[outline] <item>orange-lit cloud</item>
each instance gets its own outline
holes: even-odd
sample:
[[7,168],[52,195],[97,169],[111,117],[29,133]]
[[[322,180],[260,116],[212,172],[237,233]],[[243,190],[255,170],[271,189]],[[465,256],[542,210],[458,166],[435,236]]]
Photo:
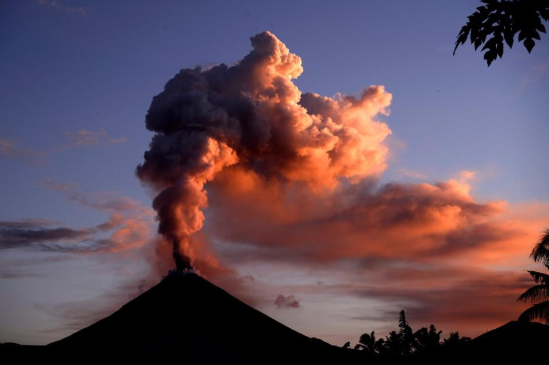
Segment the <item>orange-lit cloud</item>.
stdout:
[[331,194],[344,180],[346,184],[356,184],[367,178],[377,178],[385,169],[388,149],[382,142],[391,133],[386,124],[375,119],[380,114],[387,115],[392,96],[381,86],[372,86],[364,90],[359,97],[339,95],[334,98],[322,97],[316,94],[303,94],[292,81],[303,72],[301,60],[271,33],[265,32],[251,38],[253,50],[234,66],[218,65],[207,70],[195,69],[184,69],[166,84],[165,90],[154,98],[146,118],[147,128],[156,133],[145,156],[145,162],[136,169],[139,178],[158,192],[153,204],[159,218],[159,232],[174,245],[174,253],[178,266],[189,267],[196,256],[190,236],[201,230],[204,220],[203,209],[209,204],[205,184],[221,180],[220,174],[225,172],[225,180],[241,179],[244,189],[253,190],[258,183],[290,185],[321,195]]
[[45,151],[37,150],[33,149],[23,148],[17,145],[14,141],[0,138],[0,156],[11,159],[19,160],[24,162],[33,166],[39,166],[43,164],[46,153]]
[[[253,262],[312,268],[342,268],[359,275],[369,266],[367,285],[350,280],[333,287],[329,285],[314,286],[314,291],[341,290],[359,297],[371,296],[400,304],[415,302],[416,318],[432,318],[449,325],[458,323],[459,318],[470,318],[465,326],[477,334],[480,327],[514,318],[520,308],[513,302],[526,283],[516,270],[527,265],[530,249],[549,221],[549,203],[512,205],[504,201],[482,201],[472,194],[476,173],[464,170],[446,181],[426,182],[422,174],[413,173],[414,183],[380,183],[380,177],[386,169],[389,152],[386,139],[392,130],[380,118],[388,115],[392,97],[382,86],[369,86],[357,96],[324,97],[314,93],[302,93],[293,82],[303,71],[301,60],[270,32],[264,32],[251,38],[252,51],[233,66],[219,65],[206,69],[183,69],[167,83],[163,92],[154,97],[146,118],[147,128],[155,133],[144,161],[137,169],[138,178],[157,194],[153,203],[159,219],[156,266],[165,270],[173,266],[172,252],[180,269],[194,267],[218,284],[245,293],[235,268]],[[272,305],[272,293],[259,301]],[[496,302],[498,307],[490,311],[487,302]],[[433,307],[436,302],[447,304],[441,309]],[[396,262],[401,270],[387,270]]]
[[339,189],[328,195],[320,196],[313,191],[276,183],[254,182],[253,189],[243,188],[256,178],[230,167],[210,188],[211,204],[208,213],[207,231],[215,240],[229,243],[227,251],[243,258],[284,256],[292,251],[291,260],[326,262],[368,256],[430,260],[479,257],[493,264],[505,261],[522,251],[525,256],[549,217],[547,206],[539,205],[536,220],[504,202],[478,202],[470,194],[471,187],[466,180],[472,177],[472,173],[463,173],[457,178],[441,183],[402,184],[396,183],[380,185],[368,183]]

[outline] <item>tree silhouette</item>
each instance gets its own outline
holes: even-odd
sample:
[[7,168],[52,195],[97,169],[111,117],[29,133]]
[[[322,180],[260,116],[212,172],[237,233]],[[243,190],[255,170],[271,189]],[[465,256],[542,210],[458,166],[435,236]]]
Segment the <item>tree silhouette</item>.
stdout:
[[471,337],[460,337],[459,332],[451,332],[449,337],[443,341],[442,345],[444,348],[451,349],[460,349],[463,345],[464,344],[471,341]]
[[385,348],[385,343],[384,339],[377,339],[376,341],[375,331],[372,331],[371,334],[366,333],[360,336],[359,343],[355,346],[355,350],[361,350],[369,353],[376,354],[382,354],[386,353]]
[[[372,354],[381,358],[395,360],[400,357],[414,357],[426,359],[432,359],[436,358],[443,359],[447,356],[462,358],[471,352],[471,337],[460,337],[459,332],[451,332],[449,338],[445,339],[441,343],[441,335],[442,331],[437,331],[435,325],[431,324],[428,328],[424,327],[414,333],[403,310],[399,312],[399,330],[390,332],[384,339],[376,339],[375,332],[365,333],[360,337],[359,343],[353,348],[367,354]],[[348,343],[343,347],[348,348]]]
[[436,349],[440,346],[440,336],[443,331],[437,331],[435,325],[431,324],[428,329],[424,327],[414,333],[416,344],[416,353],[426,353],[431,352]]
[[529,54],[535,46],[535,39],[540,41],[540,32],[546,33],[545,27],[542,23],[542,18],[545,22],[549,20],[549,0],[481,0],[485,5],[478,7],[476,12],[470,15],[466,24],[461,28],[455,43],[454,56],[458,47],[470,39],[476,50],[483,44],[481,51],[485,51],[484,58],[489,66],[498,57],[502,58],[504,51],[504,42],[512,49],[515,36],[518,32],[518,41],[523,43]]
[[411,355],[433,353],[440,345],[440,336],[443,331],[437,331],[435,326],[431,324],[428,329],[424,327],[414,333],[408,321],[407,321],[405,312],[402,310],[399,314],[399,331],[391,331],[385,339],[377,339],[373,330],[370,334],[366,333],[360,336],[359,343],[353,348],[372,354],[380,355],[403,356],[407,356]]
[[[518,301],[530,302],[534,304],[519,316],[519,321],[541,320],[549,324],[549,274],[546,274],[535,271],[527,271],[533,278],[536,284],[524,292],[517,300]],[[549,229],[547,229],[536,244],[530,256],[535,262],[539,262],[543,264],[549,269]],[[540,302],[536,304],[539,300]]]
[[408,322],[406,318],[405,311],[401,309],[399,316],[399,324],[402,347],[402,354],[407,355],[411,354],[414,350],[416,346],[414,334],[411,327]]
[[402,338],[401,334],[396,332],[397,331],[391,331],[385,340],[385,347],[387,354],[399,356],[404,354],[404,351],[402,343]]

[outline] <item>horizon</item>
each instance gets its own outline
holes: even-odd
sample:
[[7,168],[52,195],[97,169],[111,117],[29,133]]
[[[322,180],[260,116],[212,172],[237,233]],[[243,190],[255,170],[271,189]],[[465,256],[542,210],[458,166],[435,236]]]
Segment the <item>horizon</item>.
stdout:
[[[194,266],[205,278],[261,312],[300,333],[340,346],[372,331],[383,336],[396,327],[399,310],[405,310],[413,329],[435,324],[445,338],[453,331],[472,338],[518,318],[528,304],[515,301],[533,282],[525,271],[542,269],[528,257],[549,223],[549,174],[542,157],[547,156],[549,52],[546,37],[538,42],[530,55],[519,43],[487,68],[481,54],[468,42],[452,56],[456,35],[478,4],[477,0],[444,3],[424,0],[420,6],[401,1],[336,3],[303,1],[288,8],[267,2],[165,2],[156,7],[141,3],[71,0],[7,1],[0,5],[2,96],[0,135],[1,206],[0,211],[0,343],[44,344],[56,341],[103,318],[149,288],[178,264]],[[201,125],[186,128],[187,118],[196,118]],[[175,150],[182,163],[176,169],[171,162]],[[180,96],[185,93],[200,95],[191,101]]]

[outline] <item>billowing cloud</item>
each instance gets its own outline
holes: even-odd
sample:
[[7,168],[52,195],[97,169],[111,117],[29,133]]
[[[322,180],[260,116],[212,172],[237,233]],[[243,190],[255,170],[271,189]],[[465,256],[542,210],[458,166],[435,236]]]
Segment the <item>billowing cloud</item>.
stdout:
[[209,69],[184,69],[166,84],[164,91],[154,98],[146,117],[147,128],[156,133],[145,156],[145,162],[137,168],[138,178],[158,192],[153,204],[159,218],[159,231],[174,248],[174,257],[179,268],[189,268],[196,254],[191,236],[200,230],[204,221],[203,209],[209,204],[205,184],[227,182],[247,191],[255,191],[262,183],[275,189],[301,189],[319,196],[329,195],[343,183],[354,185],[367,178],[376,178],[385,170],[387,150],[383,143],[390,131],[386,124],[375,119],[378,114],[387,114],[391,96],[380,86],[369,87],[358,97],[339,95],[334,98],[322,97],[316,94],[302,94],[292,81],[302,73],[301,60],[271,33],[265,32],[251,38],[253,50],[231,68],[223,64]]
[[508,205],[505,201],[479,202],[470,195],[469,174],[462,174],[457,178],[446,182],[410,184],[394,183],[379,185],[368,182],[349,187],[345,186],[320,199],[316,193],[307,190],[259,184],[249,191],[233,187],[234,178],[212,184],[209,191],[212,203],[207,211],[206,230],[219,252],[237,262],[249,260],[272,260],[309,262],[315,264],[335,263],[342,260],[373,257],[382,257],[424,261],[433,260],[483,259],[492,263],[505,261],[522,252],[525,259],[537,236],[549,219],[549,210],[542,203],[537,210],[533,205],[522,207]]
[[279,294],[281,295],[278,295],[274,302],[275,306],[280,309],[281,308],[299,308],[300,304],[298,300],[292,295],[286,296]]
[[[510,204],[504,201],[483,201],[472,195],[475,172],[464,171],[445,181],[422,182],[424,175],[404,171],[415,183],[379,183],[387,164],[388,148],[385,142],[391,131],[383,119],[388,115],[392,97],[382,86],[370,86],[356,96],[338,94],[332,98],[301,92],[293,82],[303,71],[301,60],[270,32],[264,32],[251,38],[252,51],[234,66],[220,65],[206,69],[182,69],[153,100],[146,117],[146,127],[155,134],[136,175],[156,194],[153,202],[159,221],[157,252],[158,267],[173,267],[172,254],[179,269],[194,267],[225,288],[243,288],[234,269],[255,263],[284,268],[291,266],[305,270],[348,270],[348,277],[334,286],[322,276],[322,285],[301,286],[288,284],[277,292],[300,294],[323,293],[381,300],[393,304],[395,312],[412,303],[415,318],[425,320],[431,313],[432,319],[450,325],[459,323],[457,318],[469,316],[486,325],[513,319],[520,309],[514,301],[525,282],[515,270],[528,264],[528,252],[549,220],[549,207],[546,203]],[[255,287],[263,284],[261,277],[252,271]],[[272,297],[263,294],[262,302],[272,306]],[[486,302],[497,303],[498,308],[489,312]],[[434,303],[446,303],[445,309],[436,309]],[[352,279],[353,275],[361,278],[362,284]],[[470,328],[474,321],[462,321]],[[288,297],[278,296],[283,303]]]

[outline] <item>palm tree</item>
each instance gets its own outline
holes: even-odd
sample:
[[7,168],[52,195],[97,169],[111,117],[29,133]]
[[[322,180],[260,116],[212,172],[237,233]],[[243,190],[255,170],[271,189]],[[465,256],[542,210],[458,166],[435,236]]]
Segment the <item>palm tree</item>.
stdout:
[[404,310],[399,312],[399,332],[391,331],[384,341],[379,339],[376,343],[376,348],[379,353],[385,352],[386,354],[398,356],[406,356],[412,354],[416,347],[416,343],[413,331],[406,318]]
[[402,351],[403,355],[408,355],[414,352],[414,349],[417,347],[413,331],[406,318],[405,311],[401,309],[399,316],[399,323],[400,333],[402,344]]
[[402,336],[401,334],[396,332],[397,331],[391,331],[387,337],[386,335],[386,339],[384,343],[384,344],[387,354],[391,355],[395,355],[399,356],[404,354],[405,350],[403,345]]
[[437,331],[435,325],[431,324],[428,329],[424,327],[414,333],[415,340],[416,346],[416,353],[427,353],[431,352],[440,346],[440,338],[442,331]]
[[355,345],[355,349],[358,350],[362,349],[364,351],[375,354],[379,354],[383,352],[384,342],[383,338],[376,341],[375,331],[372,331],[370,335],[366,333],[361,336],[359,340],[359,344]]
[[[546,274],[535,271],[527,271],[533,278],[536,284],[524,292],[517,300],[518,301],[531,302],[533,305],[522,313],[519,317],[519,321],[524,321],[541,320],[548,324],[549,324],[549,274]],[[546,266],[549,270],[549,229],[547,229],[536,244],[530,256],[535,262],[539,262]]]
[[373,353],[374,352],[375,338],[375,331],[372,331],[370,335],[366,333],[360,336],[359,343],[355,347],[356,350],[361,349],[365,351]]

